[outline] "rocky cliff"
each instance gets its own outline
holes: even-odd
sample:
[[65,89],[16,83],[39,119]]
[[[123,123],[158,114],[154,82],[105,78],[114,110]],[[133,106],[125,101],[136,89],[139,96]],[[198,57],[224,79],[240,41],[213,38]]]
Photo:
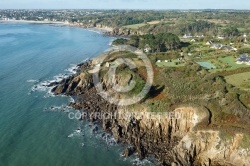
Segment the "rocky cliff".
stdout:
[[[94,65],[90,62],[80,66],[81,67],[78,73],[66,79],[53,89],[55,94],[63,94],[77,96],[77,100],[69,105],[77,109],[87,111],[91,116],[86,117],[91,121],[98,121],[102,126],[105,131],[112,133],[118,142],[122,142],[131,146],[124,151],[124,156],[127,157],[136,152],[141,160],[149,155],[154,155],[158,160],[160,165],[177,165],[181,166],[198,165],[208,166],[215,165],[223,165],[246,166],[250,164],[250,149],[240,147],[240,142],[244,138],[243,134],[236,133],[233,138],[227,139],[222,139],[219,131],[209,130],[197,128],[198,124],[209,125],[211,114],[206,108],[201,107],[177,106],[168,112],[159,114],[150,112],[143,104],[134,106],[124,107],[111,104],[98,95],[94,86],[92,78],[87,71]],[[108,81],[104,79],[102,83],[108,88]],[[95,116],[97,112],[103,117]]]

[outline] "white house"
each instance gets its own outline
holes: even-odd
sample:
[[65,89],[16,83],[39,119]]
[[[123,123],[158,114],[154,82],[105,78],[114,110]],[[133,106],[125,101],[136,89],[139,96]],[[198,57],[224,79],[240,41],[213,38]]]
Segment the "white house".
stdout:
[[194,39],[192,39],[191,42],[196,42],[196,40]]
[[194,37],[190,34],[187,35],[186,33],[183,37],[184,38],[191,38]]
[[218,39],[225,39],[225,37],[221,35],[220,36],[219,34]]
[[214,44],[212,44],[211,48],[218,49],[220,49],[225,45],[216,43]]
[[151,51],[151,48],[147,43],[144,48],[144,52],[148,53],[149,52]]
[[208,41],[207,43],[206,41],[206,45],[212,45],[213,44],[212,41]]

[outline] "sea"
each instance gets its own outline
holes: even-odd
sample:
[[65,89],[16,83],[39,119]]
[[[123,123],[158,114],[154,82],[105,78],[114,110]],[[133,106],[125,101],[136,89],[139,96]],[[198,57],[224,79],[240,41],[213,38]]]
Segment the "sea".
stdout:
[[99,55],[104,51],[108,49],[113,38],[105,36],[101,33],[82,28],[48,24],[8,23],[0,23],[0,166],[107,166],[151,165],[153,164],[147,160],[139,161],[135,155],[127,159],[121,156],[122,152],[127,145],[117,144],[112,136],[102,131],[100,128],[96,131],[92,130],[97,126],[89,122],[69,118],[68,113],[74,111],[68,105],[73,99],[66,96],[53,96],[45,85],[54,80],[59,80],[74,73],[77,65],[78,64]]

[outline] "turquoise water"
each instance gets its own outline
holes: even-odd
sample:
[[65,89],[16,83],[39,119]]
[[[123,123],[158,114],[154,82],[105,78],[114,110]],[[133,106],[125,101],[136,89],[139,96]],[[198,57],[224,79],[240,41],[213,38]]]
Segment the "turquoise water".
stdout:
[[[0,26],[0,166],[25,166],[29,165],[36,166],[60,166],[64,165],[87,166],[97,166],[105,165],[109,166],[126,165],[132,165],[132,159],[126,160],[119,155],[124,148],[120,145],[108,146],[106,142],[97,134],[92,133],[88,123],[69,119],[67,113],[60,111],[43,111],[47,108],[65,105],[71,100],[67,97],[50,97],[44,92],[30,91],[35,85],[47,80],[54,79],[53,77],[61,73],[67,73],[66,69],[86,59],[97,55],[108,48],[111,38],[105,37],[100,34],[79,28],[32,24],[11,24],[1,23]],[[74,132],[79,126],[82,130],[82,134],[77,134]]]

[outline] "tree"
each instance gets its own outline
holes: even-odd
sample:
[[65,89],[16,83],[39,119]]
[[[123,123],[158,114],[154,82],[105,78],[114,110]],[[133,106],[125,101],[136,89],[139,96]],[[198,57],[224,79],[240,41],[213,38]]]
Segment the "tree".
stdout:
[[138,36],[134,35],[132,37],[131,35],[129,42],[128,41],[129,45],[136,47],[139,47],[139,40],[140,40]]
[[123,45],[128,43],[128,40],[123,38],[119,38],[115,40],[111,43],[114,45]]
[[171,50],[176,49],[180,47],[180,41],[179,37],[171,33],[160,33],[155,35],[151,34],[148,34],[137,37],[139,38],[139,47],[144,49],[145,45],[149,45],[152,50],[152,52],[164,52],[168,50]]
[[229,27],[225,29],[224,28],[223,33],[225,37],[230,37],[231,38],[237,36],[241,35],[240,34],[239,30],[235,27]]

